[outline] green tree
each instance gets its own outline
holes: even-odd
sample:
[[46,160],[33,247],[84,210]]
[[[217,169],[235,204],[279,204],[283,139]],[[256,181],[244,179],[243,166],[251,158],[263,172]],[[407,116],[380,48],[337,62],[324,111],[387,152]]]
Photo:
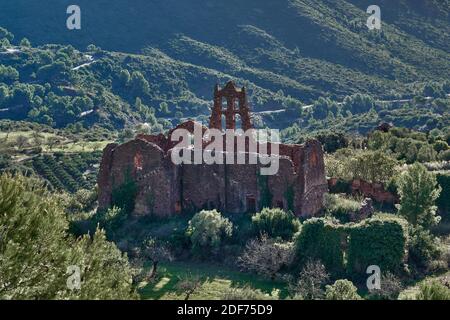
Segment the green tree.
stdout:
[[445,93],[441,85],[437,83],[428,83],[424,86],[423,91],[423,95],[426,97],[440,98],[445,96]]
[[6,39],[10,42],[14,39],[14,35],[6,29],[1,27],[0,28],[0,39]]
[[19,79],[19,72],[14,68],[10,66],[8,66],[0,65],[0,82],[5,82],[3,83],[11,84]]
[[277,238],[278,236],[284,240],[290,240],[293,236],[300,228],[300,223],[296,217],[290,212],[287,212],[279,208],[275,208],[271,209],[265,208],[259,213],[255,214],[252,218],[252,222],[254,230],[257,234],[266,234],[271,237]]
[[224,239],[231,237],[232,233],[233,225],[228,219],[223,217],[218,211],[214,210],[208,211],[204,210],[194,215],[190,222],[186,232],[191,241],[193,248],[193,252],[197,254],[202,253],[208,254],[207,253],[216,251],[220,246]]
[[124,69],[122,69],[119,74],[119,82],[122,87],[127,87],[130,81],[131,77],[131,76],[128,70]]
[[344,109],[345,111],[349,111],[353,114],[365,113],[372,109],[375,105],[375,101],[374,100],[371,96],[357,93],[359,94],[348,96],[344,99]]
[[428,162],[436,160],[437,154],[432,145],[427,144],[423,144],[418,150],[417,156],[417,160],[420,162]]
[[360,300],[362,299],[357,292],[357,289],[351,281],[344,279],[334,281],[336,282],[332,285],[326,285],[325,296],[326,300]]
[[329,113],[333,113],[333,114],[337,113],[337,104],[333,101],[327,98],[320,97],[314,104],[313,107],[313,117],[318,120],[321,120],[326,118],[329,114]]
[[385,183],[391,179],[395,172],[395,168],[398,164],[397,161],[384,153],[380,151],[369,151],[358,154],[352,158],[348,161],[346,166],[346,170],[352,174],[354,178],[362,179],[368,182],[381,182]]
[[[14,176],[3,174],[0,178],[0,228],[1,232],[0,243],[0,299],[120,299],[137,298],[131,283],[132,273],[126,257],[111,243],[107,242],[104,233],[98,229],[92,239],[88,234],[76,241],[68,232],[68,222],[59,199],[49,193],[39,181],[21,176]],[[79,287],[70,287],[72,273],[67,274],[72,266],[80,271]]]
[[31,43],[30,42],[27,38],[23,38],[20,42],[19,46],[22,47],[30,48],[31,47]]
[[435,202],[441,191],[440,185],[438,186],[436,178],[434,174],[427,171],[427,169],[422,165],[417,163],[408,168],[408,170],[401,175],[398,181],[398,192],[400,196],[400,205],[398,205],[398,211],[400,215],[405,217],[409,223],[410,223],[414,226],[420,225],[426,228],[430,227],[438,223],[441,217],[436,216],[436,209]]
[[135,97],[148,95],[150,91],[150,87],[148,81],[147,81],[142,73],[138,71],[136,71],[132,73],[130,81],[132,95]]
[[0,85],[0,106],[2,106],[6,104],[9,97],[9,91],[8,87],[4,85]]
[[170,112],[168,104],[165,102],[161,102],[159,108],[161,113],[166,114],[170,114]]

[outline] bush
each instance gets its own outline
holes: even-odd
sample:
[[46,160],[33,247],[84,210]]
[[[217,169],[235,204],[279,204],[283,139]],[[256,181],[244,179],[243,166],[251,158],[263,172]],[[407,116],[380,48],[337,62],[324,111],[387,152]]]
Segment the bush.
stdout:
[[336,281],[333,285],[327,285],[326,287],[325,296],[326,300],[359,300],[363,299],[358,295],[356,288],[351,281],[345,279],[341,279]]
[[448,150],[440,152],[439,157],[440,160],[445,161],[450,161],[450,150]]
[[288,266],[292,262],[293,252],[292,243],[278,243],[264,235],[259,239],[250,240],[247,244],[243,254],[238,258],[238,263],[241,268],[246,271],[251,271],[274,280],[277,274],[283,267]]
[[286,212],[281,209],[277,208],[270,209],[265,207],[260,213],[255,214],[252,218],[252,222],[254,230],[258,234],[266,234],[271,237],[279,237],[285,240],[291,239],[294,234],[298,231],[300,227],[300,223],[296,217],[290,212]]
[[337,194],[342,193],[347,194],[351,193],[351,183],[347,181],[340,179],[338,179],[335,185],[331,187],[330,188],[329,192],[332,193]]
[[116,232],[124,223],[127,219],[128,215],[124,210],[114,206],[114,207],[107,209],[108,210],[99,211],[94,215],[93,220],[94,225],[98,225],[105,230],[108,236],[114,238]]
[[295,244],[296,258],[299,265],[304,265],[309,259],[320,260],[331,273],[336,274],[341,274],[344,269],[344,260],[343,251],[341,248],[341,242],[342,238],[345,234],[343,227],[339,226],[328,220],[321,218],[313,218],[306,221],[303,225]]
[[132,213],[134,209],[137,192],[137,186],[135,181],[133,181],[128,174],[124,182],[124,183],[117,187],[112,190],[112,206],[116,206],[121,209],[127,214]]
[[349,143],[349,139],[346,135],[345,133],[340,132],[336,132],[330,131],[332,132],[326,132],[320,133],[314,137],[323,145],[323,147],[325,152],[329,153],[333,153],[340,149],[348,147]]
[[204,210],[194,215],[194,216],[189,222],[186,234],[190,238],[192,245],[192,249],[194,254],[202,256],[209,253],[216,253],[225,238],[229,238],[232,234],[233,224],[228,219],[223,217],[218,211],[214,210],[208,211]]
[[440,212],[444,213],[443,218],[444,220],[448,220],[450,217],[448,216],[450,212],[450,174],[446,173],[446,174],[441,173],[443,174],[437,174],[437,181],[442,190],[440,194],[438,199],[436,200],[436,204]]
[[344,198],[337,195],[329,194],[325,194],[324,199],[324,208],[327,214],[338,219],[342,223],[346,223],[350,222],[350,215],[359,211],[362,205],[357,201],[350,199]]
[[324,296],[324,288],[329,279],[329,275],[326,270],[323,264],[319,261],[315,261],[309,260],[305,265],[305,266],[301,272],[298,281],[294,284],[290,286],[291,293],[295,296],[293,297],[304,300],[311,300],[322,299]]
[[399,271],[402,267],[404,262],[407,236],[402,223],[399,219],[386,219],[372,218],[364,221],[350,228],[349,235],[347,269],[350,274],[364,275],[368,266],[373,265],[378,265],[384,271]]
[[419,292],[416,296],[417,301],[418,300],[450,300],[450,289],[435,279],[434,281],[426,282],[421,284],[419,288]]
[[375,104],[374,100],[371,96],[367,95],[359,94],[354,94],[356,95],[348,96],[344,99],[344,103],[343,108],[345,111],[349,111],[353,114],[357,114],[367,112],[375,106]]
[[399,278],[398,278],[392,273],[388,272],[388,273],[382,275],[380,281],[381,286],[380,289],[374,289],[370,291],[370,296],[372,299],[383,300],[397,300],[400,293],[403,289],[403,286]]
[[409,264],[416,266],[416,268],[428,268],[431,262],[436,259],[440,256],[439,244],[438,244],[436,239],[429,231],[419,227],[416,228],[410,228],[410,239],[408,245],[409,252],[408,261]]

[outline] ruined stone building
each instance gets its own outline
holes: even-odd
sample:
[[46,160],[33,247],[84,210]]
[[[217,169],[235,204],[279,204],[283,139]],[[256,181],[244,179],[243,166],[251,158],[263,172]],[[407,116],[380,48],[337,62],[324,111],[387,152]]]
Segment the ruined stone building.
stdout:
[[[176,143],[171,141],[171,135],[175,129],[183,128],[193,132],[195,126],[201,125],[192,121],[186,121],[166,135],[139,135],[133,140],[123,144],[109,144],[104,150],[98,179],[99,193],[99,204],[101,208],[107,208],[114,204],[117,191],[126,183],[135,185],[135,196],[133,214],[137,216],[153,215],[162,217],[205,209],[216,209],[224,213],[234,214],[259,211],[264,207],[279,207],[293,212],[299,216],[309,217],[316,215],[321,211],[323,194],[328,190],[325,174],[322,146],[318,141],[311,140],[302,145],[279,144],[279,169],[276,175],[260,176],[260,164],[186,164],[176,165],[172,162],[171,154]],[[232,81],[222,89],[216,86],[214,96],[214,104],[209,127],[217,129],[233,129],[239,127],[245,130],[252,128],[250,113],[245,88],[237,89]],[[204,133],[208,128],[202,126]],[[225,100],[226,108],[222,108]]]

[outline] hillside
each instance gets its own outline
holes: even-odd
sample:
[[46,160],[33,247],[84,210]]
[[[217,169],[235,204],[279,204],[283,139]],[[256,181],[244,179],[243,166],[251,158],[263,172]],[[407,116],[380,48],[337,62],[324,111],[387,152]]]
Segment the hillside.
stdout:
[[[217,1],[195,0],[183,2],[173,0],[133,1],[77,1],[82,11],[82,30],[69,32],[65,23],[68,1],[47,0],[44,11],[40,4],[22,0],[13,1],[5,0],[0,5],[0,24],[16,35],[12,43],[17,45],[24,36],[33,44],[33,48],[20,48],[20,52],[5,52],[9,47],[4,45],[0,63],[18,70],[20,83],[50,85],[50,91],[66,100],[78,95],[84,98],[94,97],[92,103],[86,100],[66,114],[56,107],[54,112],[38,112],[42,106],[52,110],[53,101],[1,104],[0,118],[37,121],[61,127],[77,122],[105,124],[112,128],[121,128],[136,122],[160,123],[163,128],[172,124],[155,118],[164,118],[177,122],[180,118],[206,116],[209,111],[213,85],[231,79],[249,88],[252,108],[255,112],[285,109],[294,113],[303,105],[311,104],[321,96],[342,102],[346,96],[358,93],[370,94],[381,101],[413,97],[429,81],[444,83],[450,73],[450,26],[448,22],[450,9],[449,1],[381,1],[383,27],[381,31],[369,31],[366,26],[368,1],[358,0],[339,1],[285,0],[268,2],[254,0],[244,1]],[[47,73],[55,72],[59,67],[50,67],[59,61],[64,61],[64,79],[45,76],[45,72],[38,73],[39,69],[47,66]],[[133,80],[144,85],[144,92],[133,91],[120,77],[132,77],[134,72],[140,72]],[[63,46],[49,46],[48,43],[58,43]],[[87,59],[86,53],[93,56],[94,61]],[[37,114],[50,116],[44,119]],[[65,48],[69,44],[77,48]]]
[[[321,90],[339,91],[331,79],[317,79],[316,74],[333,78],[347,71],[349,80],[359,73],[369,76],[374,83],[382,81],[375,76],[406,82],[448,75],[450,26],[448,22],[450,9],[449,1],[394,1],[380,1],[384,22],[381,34],[370,33],[365,25],[367,17],[365,10],[371,3],[362,0],[342,1],[284,0],[271,2],[254,0],[244,1],[218,1],[194,0],[187,2],[172,0],[135,1],[131,4],[127,1],[77,1],[82,10],[82,30],[73,32],[65,28],[65,12],[70,1],[47,0],[46,10],[25,0],[13,1],[2,1],[0,13],[2,24],[19,38],[26,37],[36,44],[56,43],[71,44],[83,49],[92,43],[107,50],[129,52],[138,52],[146,46],[162,48],[171,52],[182,60],[210,67],[215,54],[226,58],[231,51],[242,63],[237,70],[242,68],[244,64],[317,87]],[[191,41],[170,41],[181,34],[193,40]],[[213,63],[212,67],[224,72],[229,65],[218,65]],[[28,23],[18,23],[24,19]]]

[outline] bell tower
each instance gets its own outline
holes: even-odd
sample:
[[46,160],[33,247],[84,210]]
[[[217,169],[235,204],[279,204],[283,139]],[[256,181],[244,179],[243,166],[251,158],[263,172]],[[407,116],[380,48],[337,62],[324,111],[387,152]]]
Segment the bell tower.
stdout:
[[[210,121],[210,128],[222,130],[227,129],[240,129],[236,127],[236,115],[239,115],[241,120],[242,130],[246,131],[252,128],[250,117],[250,112],[247,99],[245,86],[241,89],[237,89],[233,81],[229,81],[223,89],[216,85],[214,91],[214,104]],[[222,100],[225,98],[227,104],[226,109],[223,109]],[[226,128],[223,128],[222,123],[222,116],[225,115],[225,124]],[[236,108],[236,103],[239,106]]]

